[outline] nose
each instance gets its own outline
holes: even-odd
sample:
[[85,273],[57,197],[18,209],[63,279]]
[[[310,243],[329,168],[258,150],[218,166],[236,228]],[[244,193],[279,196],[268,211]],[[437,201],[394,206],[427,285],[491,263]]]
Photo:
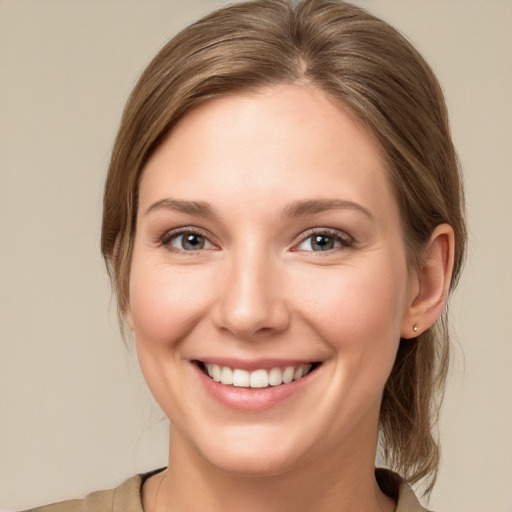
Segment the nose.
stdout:
[[217,328],[229,332],[234,336],[243,340],[251,340],[255,337],[267,336],[287,330],[290,319],[290,313],[282,281],[282,271],[272,257],[264,254],[249,254],[245,253],[226,261],[226,270],[220,278],[219,292],[215,310],[214,318]]

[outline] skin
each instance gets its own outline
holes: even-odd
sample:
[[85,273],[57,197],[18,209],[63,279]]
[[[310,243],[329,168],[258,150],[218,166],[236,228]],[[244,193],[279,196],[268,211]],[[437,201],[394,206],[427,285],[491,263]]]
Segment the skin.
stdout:
[[[379,147],[363,128],[319,90],[304,85],[277,87],[255,93],[229,96],[204,103],[183,118],[149,161],[142,176],[126,318],[134,333],[140,365],[152,393],[171,421],[169,469],[147,480],[143,490],[144,510],[203,511],[392,511],[396,504],[381,492],[373,476],[382,390],[394,363],[400,337],[414,337],[413,324],[425,329],[434,322],[444,306],[451,267],[453,239],[450,227],[442,225],[434,233],[421,269],[411,271],[406,260],[398,210]],[[195,362],[217,357],[235,358],[246,361],[264,358],[322,362],[296,394],[262,411],[236,410],[218,402],[204,389]],[[183,245],[182,228],[197,232],[203,248],[189,251]],[[334,246],[323,252],[311,243],[313,233]],[[209,214],[190,205],[208,203]]]

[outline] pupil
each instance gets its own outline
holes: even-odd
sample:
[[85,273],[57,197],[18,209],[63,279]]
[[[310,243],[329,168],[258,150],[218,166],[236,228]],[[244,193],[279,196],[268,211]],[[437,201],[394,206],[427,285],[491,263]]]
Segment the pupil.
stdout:
[[200,235],[192,234],[187,234],[183,239],[183,248],[191,250],[190,249],[194,250],[201,249],[204,245],[204,239]]
[[313,237],[312,246],[314,250],[323,251],[329,250],[333,248],[334,246],[334,241],[331,237],[323,235],[318,235]]

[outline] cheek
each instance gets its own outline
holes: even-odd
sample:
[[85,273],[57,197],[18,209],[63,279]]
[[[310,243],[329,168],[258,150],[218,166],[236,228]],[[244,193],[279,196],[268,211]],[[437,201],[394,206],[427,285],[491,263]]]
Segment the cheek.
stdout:
[[407,275],[405,263],[384,262],[374,265],[347,266],[337,269],[322,269],[304,276],[302,290],[303,304],[303,314],[314,328],[339,354],[352,353],[354,358],[367,356],[373,359],[385,355],[387,360],[393,361],[400,337],[402,317],[405,309],[407,285]]
[[186,380],[185,368],[183,364],[182,343],[200,320],[206,307],[207,291],[204,282],[206,277],[199,272],[192,272],[188,269],[171,268],[167,265],[160,262],[154,264],[148,259],[138,259],[136,253],[133,260],[130,281],[130,311],[133,323],[138,360],[143,374],[152,395],[173,424],[179,424],[182,418],[186,417],[187,404],[180,398],[186,394],[184,387]]
[[136,336],[142,343],[148,343],[165,346],[178,343],[193,327],[201,316],[208,299],[208,287],[204,284],[208,282],[202,272],[190,272],[190,269],[171,269],[160,263],[139,265],[134,257],[130,279],[130,309],[133,326]]
[[329,348],[330,356],[325,367],[329,378],[317,405],[319,409],[325,408],[328,412],[327,427],[333,436],[326,436],[326,440],[340,437],[364,424],[375,426],[379,413],[383,390],[394,363],[400,339],[401,320],[405,306],[408,283],[406,265],[402,259],[380,254],[358,260],[357,264],[347,264],[332,268],[319,267],[306,269],[298,277],[299,269],[295,270],[296,274],[290,277],[298,318],[304,329],[302,339],[318,339]]

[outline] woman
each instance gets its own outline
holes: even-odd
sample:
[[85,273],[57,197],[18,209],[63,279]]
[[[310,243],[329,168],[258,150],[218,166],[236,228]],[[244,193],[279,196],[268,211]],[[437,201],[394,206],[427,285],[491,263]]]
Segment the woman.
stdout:
[[[153,474],[136,476],[115,490],[93,493],[83,500],[54,505],[42,510],[162,510],[387,511],[423,510],[407,484],[426,478],[428,492],[435,480],[440,455],[432,432],[447,370],[448,336],[443,309],[460,273],[465,243],[461,182],[441,90],[426,62],[392,27],[350,4],[323,0],[305,0],[295,6],[278,0],[237,4],[209,15],[173,38],[144,71],[127,104],[114,148],[105,190],[102,249],[118,299],[120,318],[133,331],[140,364],[149,388],[171,422],[169,466]],[[378,444],[387,465],[397,473],[374,469]]]

